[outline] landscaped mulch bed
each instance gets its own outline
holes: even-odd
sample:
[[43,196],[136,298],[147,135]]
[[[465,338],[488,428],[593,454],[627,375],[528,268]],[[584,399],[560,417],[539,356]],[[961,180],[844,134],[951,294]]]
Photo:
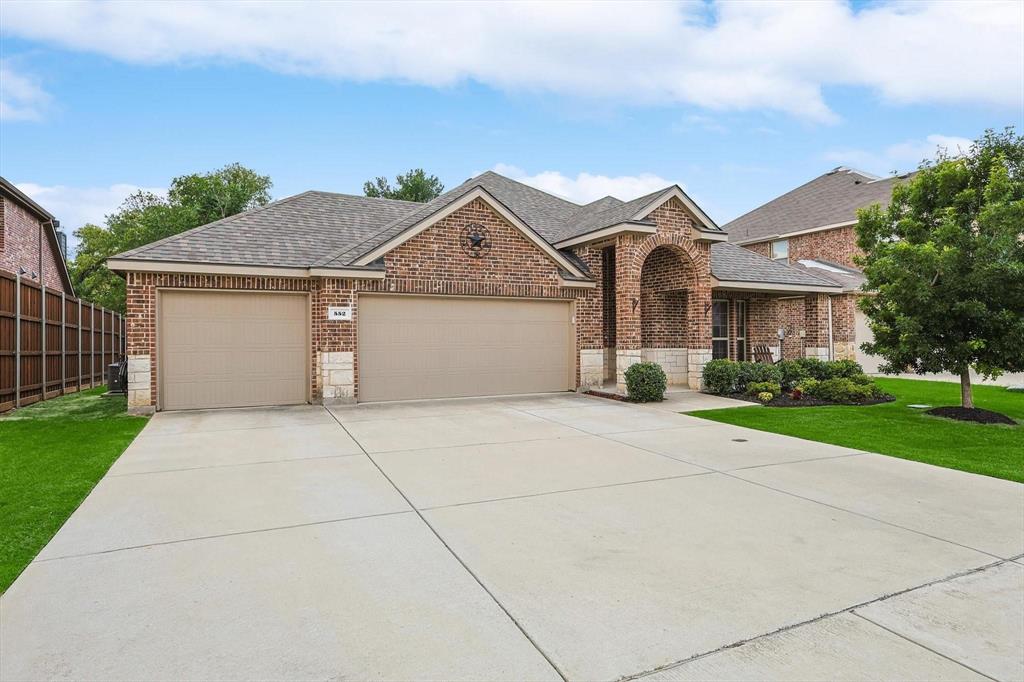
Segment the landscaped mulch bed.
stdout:
[[841,405],[852,405],[863,406],[879,404],[891,402],[896,399],[892,396],[888,396],[884,398],[855,403],[837,403],[804,396],[797,400],[792,399],[788,394],[781,394],[768,403],[763,403],[753,396],[743,393],[735,393],[721,396],[725,397],[771,407],[807,407]]
[[966,408],[959,406],[945,406],[931,409],[926,411],[927,414],[962,421],[967,421],[985,424],[997,424],[1016,425],[1015,421],[1009,417],[1000,413],[979,408]]

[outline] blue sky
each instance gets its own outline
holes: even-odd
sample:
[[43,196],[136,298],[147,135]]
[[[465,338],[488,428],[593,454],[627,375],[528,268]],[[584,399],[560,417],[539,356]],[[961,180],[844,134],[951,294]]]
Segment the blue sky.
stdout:
[[[475,173],[493,168],[581,202],[610,192],[625,199],[676,181],[721,224],[839,164],[882,174],[912,168],[939,145],[956,147],[989,127],[1024,126],[1024,56],[1024,3],[997,3],[965,12],[975,25],[954,24],[948,3],[904,5],[827,2],[808,13],[799,5],[708,4],[606,7],[581,36],[579,5],[522,5],[517,13],[480,5],[460,5],[459,17],[483,33],[451,32],[450,5],[421,5],[407,18],[406,5],[308,5],[305,14],[277,5],[278,16],[224,3],[201,11],[157,3],[159,12],[122,14],[114,7],[87,2],[59,13],[18,2],[0,14],[0,172],[58,215],[67,229],[101,218],[135,187],[163,189],[171,177],[238,161],[273,177],[275,198],[310,189],[360,193],[363,180],[423,166],[451,187]],[[902,35],[928,34],[926,41],[880,47],[897,28]],[[953,61],[945,53],[953,40],[967,48]],[[606,24],[622,45],[607,48]],[[817,42],[816,35],[830,32],[848,37]],[[209,29],[209,23],[232,26],[231,33]],[[865,40],[881,45],[869,54]]]

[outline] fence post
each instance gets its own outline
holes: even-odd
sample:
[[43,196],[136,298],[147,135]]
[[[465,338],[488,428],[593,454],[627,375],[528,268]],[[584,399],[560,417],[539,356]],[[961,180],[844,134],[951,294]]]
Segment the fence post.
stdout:
[[106,358],[106,310],[101,306],[101,352],[100,356],[101,360],[100,365],[100,383],[103,384],[105,380],[107,359]]
[[45,285],[42,280],[42,275],[40,272],[40,287],[41,319],[40,323],[41,339],[40,345],[41,349],[41,401],[46,399],[47,377],[46,367],[47,365],[47,334],[46,289]]
[[15,407],[20,407],[21,389],[21,274],[16,272],[15,301]]
[[90,388],[95,387],[95,332],[94,328],[95,314],[95,304],[90,302],[90,371],[89,375],[90,381]]
[[66,300],[65,293],[62,289],[61,294],[61,383],[61,387],[60,391],[62,395],[66,393]]
[[82,303],[81,299],[78,299],[77,304],[78,318],[77,333],[78,337],[77,348],[77,385],[78,391],[82,391],[82,376],[83,372],[82,359]]

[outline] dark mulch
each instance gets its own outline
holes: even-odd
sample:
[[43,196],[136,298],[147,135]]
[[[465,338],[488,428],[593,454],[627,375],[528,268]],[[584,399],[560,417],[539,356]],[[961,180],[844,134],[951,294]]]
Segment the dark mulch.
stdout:
[[967,421],[985,424],[999,424],[1016,425],[1015,421],[1009,417],[1000,413],[979,408],[966,408],[959,406],[944,406],[930,409],[926,411],[927,414],[962,421]]
[[809,407],[853,404],[863,406],[880,404],[894,401],[896,397],[888,396],[884,398],[855,403],[837,403],[804,396],[797,400],[792,399],[788,394],[781,394],[768,403],[761,403],[755,396],[751,396],[744,393],[736,393],[723,396],[730,398],[767,406],[772,407]]
[[625,402],[629,402],[629,399],[625,396],[616,393],[592,389],[587,391],[588,395],[614,400]]

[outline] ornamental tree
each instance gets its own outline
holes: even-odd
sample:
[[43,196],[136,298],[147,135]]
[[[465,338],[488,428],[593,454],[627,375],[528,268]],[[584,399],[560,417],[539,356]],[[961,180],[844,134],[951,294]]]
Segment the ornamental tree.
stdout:
[[933,160],[923,162],[918,171],[894,187],[889,207],[873,206],[858,212],[857,243],[865,255],[858,260],[866,276],[865,289],[875,293],[862,298],[859,305],[868,317],[875,341],[863,344],[861,349],[886,359],[881,368],[886,374],[912,370],[918,373],[951,372],[960,376],[962,407],[973,408],[970,368],[989,379],[1005,372],[1024,371],[1024,140],[1008,127],[1002,134],[989,130],[962,156],[952,157],[943,151]]

